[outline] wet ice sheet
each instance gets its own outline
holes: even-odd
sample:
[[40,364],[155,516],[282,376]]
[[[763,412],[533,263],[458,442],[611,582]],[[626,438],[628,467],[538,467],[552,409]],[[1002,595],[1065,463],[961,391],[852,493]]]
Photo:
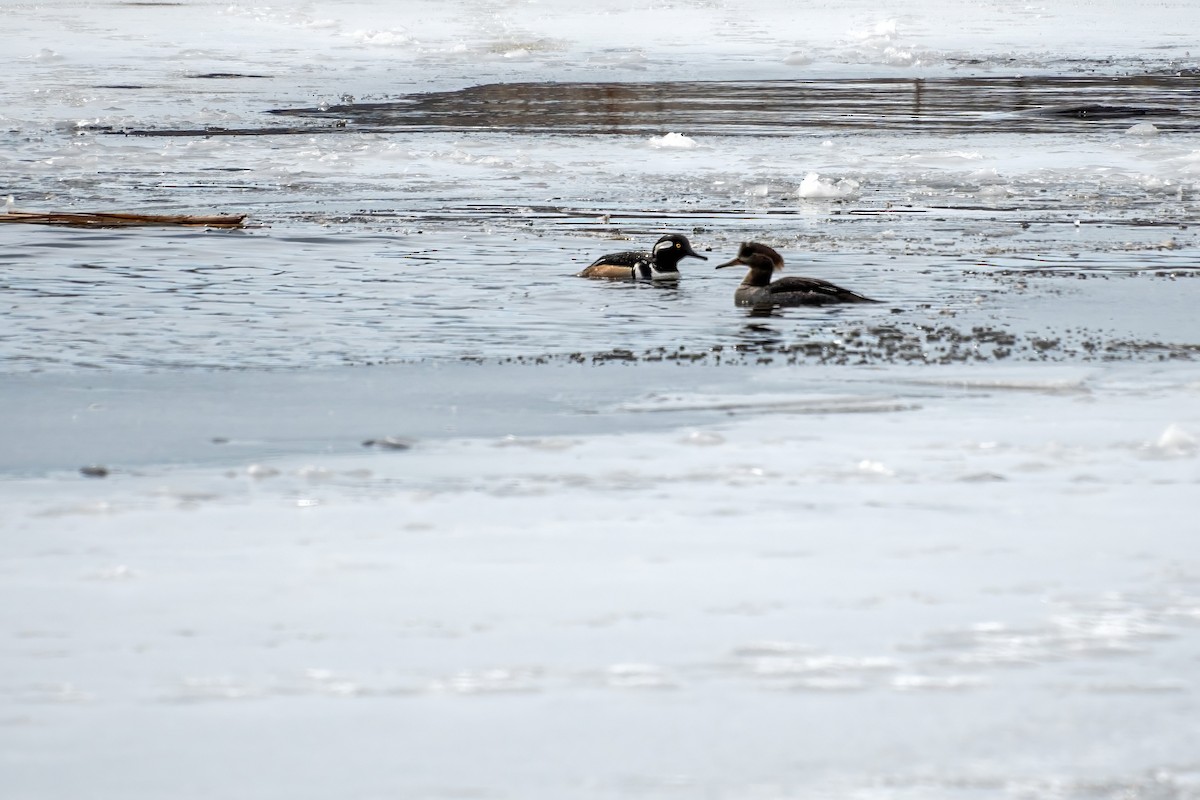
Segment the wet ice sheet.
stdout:
[[[1097,219],[1184,221],[1194,194],[1198,139],[1192,116],[1155,116],[1152,108],[1183,109],[1192,79],[1131,80],[1122,91],[1095,93],[1095,82],[1068,80],[1061,94],[1025,90],[1010,78],[954,82],[957,91],[942,93],[918,80],[819,85],[810,101],[792,99],[815,91],[804,82],[764,85],[743,104],[730,104],[727,95],[747,87],[740,83],[607,85],[604,92],[628,98],[629,93],[698,95],[676,114],[669,109],[634,115],[618,106],[610,118],[589,101],[590,114],[574,113],[588,87],[565,87],[543,102],[511,101],[482,106],[471,98],[475,90],[451,93],[433,133],[422,122],[391,128],[371,123],[380,113],[352,106],[327,112],[350,126],[322,121],[307,135],[204,136],[204,129],[179,137],[161,116],[144,119],[149,135],[123,136],[127,121],[13,141],[8,167],[19,205],[88,203],[185,208],[210,204],[251,212],[263,223],[321,211],[354,216],[357,212],[393,210],[403,219],[494,222],[491,217],[547,208],[595,220],[604,214],[649,214],[825,211],[800,189],[809,174],[858,183],[842,197],[861,209],[950,207],[1025,214],[1014,221]],[[1039,100],[1076,109],[1098,102],[1151,110],[1111,121],[1038,114]],[[251,132],[270,132],[265,106],[252,107]],[[687,134],[687,148],[657,146],[668,133]],[[950,116],[920,109],[946,93]],[[704,103],[725,104],[716,123],[704,117]],[[577,129],[554,131],[554,119],[573,119]],[[535,84],[509,92],[542,93]]]
[[[792,371],[763,370],[743,386],[726,422],[622,435],[493,435],[419,442],[412,450],[242,463],[227,469],[153,468],[75,482],[27,480],[0,484],[14,531],[2,565],[9,632],[0,691],[10,786],[40,797],[70,797],[80,775],[98,798],[207,794],[186,779],[195,763],[219,762],[302,797],[327,795],[327,765],[337,764],[342,793],[516,797],[821,796],[1025,796],[1053,791],[1103,799],[1116,792],[1191,797],[1200,769],[1186,732],[1194,723],[1200,575],[1187,508],[1197,489],[1198,375],[1188,370],[1122,366],[1096,370],[930,371],[915,385],[904,370],[825,372],[820,385],[837,388],[817,414],[778,410],[780,394],[813,400],[810,382]],[[134,783],[106,767],[130,747],[145,756]],[[861,400],[890,392],[908,404],[864,413]]]

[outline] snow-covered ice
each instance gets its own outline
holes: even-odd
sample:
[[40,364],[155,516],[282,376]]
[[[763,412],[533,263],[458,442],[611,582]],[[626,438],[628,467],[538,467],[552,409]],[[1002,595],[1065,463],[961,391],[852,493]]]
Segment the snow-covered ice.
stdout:
[[[432,437],[405,451],[275,458],[269,470],[229,455],[216,467],[139,466],[101,480],[57,474],[6,483],[4,705],[6,784],[20,796],[70,797],[84,780],[92,797],[209,796],[212,786],[251,796],[326,797],[335,781],[342,796],[664,796],[680,790],[717,796],[853,794],[913,786],[936,797],[969,797],[982,782],[1000,796],[1107,785],[1138,795],[1159,786],[1191,786],[1200,576],[1191,509],[1199,485],[1197,371],[1127,366],[1107,369],[999,373],[979,384],[976,370],[938,369],[914,386],[906,370],[736,371],[743,403],[698,398],[651,417],[708,407],[713,420],[640,431]],[[807,392],[814,379],[842,390],[819,404]],[[113,769],[136,752],[139,766]]]

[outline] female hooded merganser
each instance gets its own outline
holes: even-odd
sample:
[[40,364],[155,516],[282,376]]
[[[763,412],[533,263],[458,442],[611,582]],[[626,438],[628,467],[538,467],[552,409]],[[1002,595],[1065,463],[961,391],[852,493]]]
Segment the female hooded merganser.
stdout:
[[783,269],[783,258],[772,248],[756,242],[746,242],[741,245],[736,258],[715,268],[719,269],[740,264],[749,267],[749,272],[735,293],[735,304],[743,306],[787,306],[820,305],[839,303],[870,303],[879,302],[821,279],[804,277],[785,277],[772,282],[773,271]]
[[651,251],[631,251],[615,253],[602,256],[578,274],[579,277],[631,280],[675,281],[679,279],[678,261],[687,256],[707,260],[706,256],[696,253],[685,236],[678,234],[670,234],[662,237],[656,242]]

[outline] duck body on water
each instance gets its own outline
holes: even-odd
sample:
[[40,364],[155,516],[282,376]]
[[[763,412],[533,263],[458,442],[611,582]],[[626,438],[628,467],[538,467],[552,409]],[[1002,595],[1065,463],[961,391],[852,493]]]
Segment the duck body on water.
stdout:
[[678,281],[680,274],[677,263],[685,257],[692,257],[707,261],[707,257],[695,252],[686,237],[680,234],[668,234],[660,238],[650,251],[625,251],[602,256],[578,274],[579,277],[616,280]]
[[773,272],[783,269],[783,257],[770,246],[755,242],[745,242],[741,246],[736,257],[728,262],[718,265],[717,269],[740,265],[748,267],[749,271],[735,293],[735,304],[742,306],[766,307],[827,305],[845,303],[873,303],[880,302],[822,279],[796,276],[785,277],[772,281]]

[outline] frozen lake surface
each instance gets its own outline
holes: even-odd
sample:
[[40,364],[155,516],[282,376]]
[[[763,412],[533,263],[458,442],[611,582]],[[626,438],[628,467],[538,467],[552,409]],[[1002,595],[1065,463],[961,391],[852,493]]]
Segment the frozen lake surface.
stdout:
[[[739,2],[549,2],[63,3],[0,6],[8,62],[0,93],[0,191],[19,209],[249,215],[246,230],[0,228],[0,408],[0,624],[0,774],[12,798],[955,798],[1200,798],[1200,549],[1200,338],[1195,321],[1200,144],[1195,39],[1200,13],[1193,3],[912,4]],[[751,312],[733,306],[734,270],[713,271],[747,239],[776,246],[791,273],[821,276],[885,301],[878,305]],[[675,287],[584,281],[573,274],[602,253],[647,247],[664,232],[684,232],[709,261],[685,260]]]

